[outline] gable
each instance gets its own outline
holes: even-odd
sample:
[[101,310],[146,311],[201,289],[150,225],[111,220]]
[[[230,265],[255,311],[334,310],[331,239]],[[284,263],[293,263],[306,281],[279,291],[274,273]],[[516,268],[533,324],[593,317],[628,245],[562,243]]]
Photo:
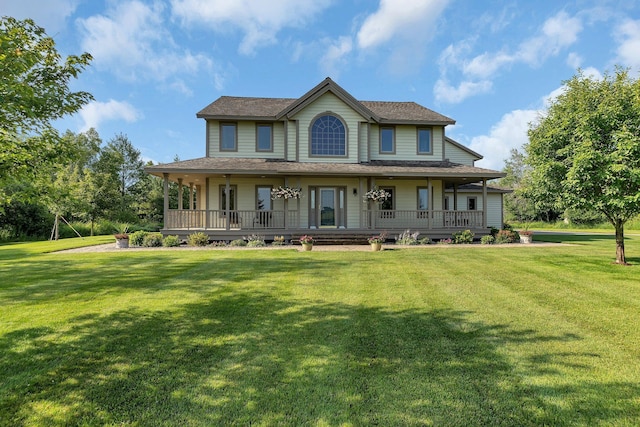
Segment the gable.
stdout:
[[482,159],[484,157],[479,154],[465,146],[450,138],[445,136],[445,156],[450,162],[473,166],[475,161]]

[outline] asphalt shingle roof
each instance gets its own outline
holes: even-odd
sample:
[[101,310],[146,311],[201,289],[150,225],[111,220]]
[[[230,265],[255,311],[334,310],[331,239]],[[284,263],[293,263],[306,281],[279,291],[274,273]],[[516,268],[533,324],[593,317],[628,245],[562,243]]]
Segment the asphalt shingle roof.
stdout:
[[443,161],[374,161],[367,163],[296,162],[279,159],[239,158],[225,158],[204,157],[200,158],[146,167],[147,172],[160,176],[164,173],[209,173],[213,170],[221,174],[275,174],[365,176],[391,176],[470,177],[495,178],[504,176],[502,172]]

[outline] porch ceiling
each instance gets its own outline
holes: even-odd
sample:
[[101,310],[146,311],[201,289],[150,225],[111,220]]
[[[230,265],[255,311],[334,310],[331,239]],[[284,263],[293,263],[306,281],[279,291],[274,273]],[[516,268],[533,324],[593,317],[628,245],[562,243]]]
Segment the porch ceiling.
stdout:
[[195,159],[145,167],[145,171],[153,175],[162,177],[164,173],[168,173],[172,179],[185,176],[202,178],[213,175],[278,176],[359,176],[409,178],[441,178],[457,182],[471,182],[483,179],[491,179],[505,177],[504,173],[498,171],[453,163],[446,161],[372,161],[368,163],[293,162],[280,159],[217,158],[204,157]]

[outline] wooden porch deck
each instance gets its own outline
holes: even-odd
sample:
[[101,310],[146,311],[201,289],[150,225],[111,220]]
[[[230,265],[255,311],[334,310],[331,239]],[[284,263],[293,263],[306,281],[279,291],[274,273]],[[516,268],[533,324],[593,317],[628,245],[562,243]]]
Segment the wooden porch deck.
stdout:
[[457,231],[469,229],[479,238],[489,233],[490,229],[483,226],[484,220],[482,211],[437,211],[367,210],[360,212],[360,227],[352,228],[301,227],[299,211],[271,211],[249,210],[226,211],[214,210],[171,210],[166,218],[165,227],[161,232],[165,235],[177,235],[182,239],[195,232],[204,232],[213,241],[229,241],[242,238],[254,234],[263,236],[266,241],[271,241],[276,236],[283,236],[288,241],[296,241],[303,234],[312,235],[318,244],[367,244],[367,238],[385,232],[388,240],[392,241],[405,230],[418,231],[421,237],[428,237],[434,240],[449,238]]

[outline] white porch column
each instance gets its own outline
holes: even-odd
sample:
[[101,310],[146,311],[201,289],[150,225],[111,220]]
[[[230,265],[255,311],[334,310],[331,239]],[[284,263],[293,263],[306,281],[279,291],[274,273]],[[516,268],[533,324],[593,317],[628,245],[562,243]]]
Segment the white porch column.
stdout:
[[427,180],[427,225],[428,229],[432,229],[432,203],[433,199],[432,194],[432,182],[430,177],[428,177]]
[[487,216],[488,211],[487,206],[487,180],[485,177],[483,180],[483,228],[485,228],[486,229],[488,225]]
[[165,226],[166,229],[167,218],[169,211],[169,174],[167,173],[163,173],[163,186],[164,198],[163,215]]
[[183,178],[178,178],[178,210],[182,210],[183,208]]
[[224,178],[226,178],[225,187],[225,208],[226,226],[226,230],[230,230],[230,225],[231,221],[230,214],[230,176],[228,175]]
[[[210,221],[211,216],[210,209],[211,209],[210,204],[210,179],[208,176],[205,180],[205,205],[204,207],[206,212],[205,213],[205,228],[208,228],[207,229],[211,227],[211,219]],[[218,217],[216,213],[216,218],[219,218]]]
[[189,210],[194,210],[194,184],[195,183],[191,182],[189,184]]

